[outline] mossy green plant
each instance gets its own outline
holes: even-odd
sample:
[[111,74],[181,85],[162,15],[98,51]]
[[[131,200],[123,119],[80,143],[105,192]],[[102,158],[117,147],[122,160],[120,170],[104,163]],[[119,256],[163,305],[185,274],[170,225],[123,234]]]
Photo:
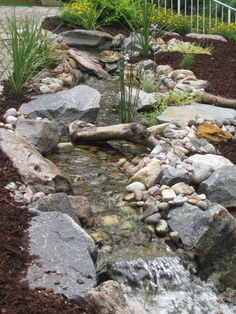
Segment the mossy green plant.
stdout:
[[183,54],[182,59],[181,58],[180,64],[181,68],[187,69],[192,65],[194,64],[195,59],[195,55],[193,54]]

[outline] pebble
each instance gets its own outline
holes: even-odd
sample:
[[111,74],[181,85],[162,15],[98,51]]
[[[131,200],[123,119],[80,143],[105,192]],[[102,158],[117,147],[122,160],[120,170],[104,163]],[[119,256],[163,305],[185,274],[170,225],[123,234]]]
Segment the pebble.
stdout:
[[16,109],[14,108],[9,108],[3,116],[4,119],[8,119],[6,118],[10,116],[17,117],[18,113]]
[[68,152],[72,152],[74,149],[74,147],[72,143],[70,142],[61,142],[63,143],[59,143],[57,146],[58,151],[61,153]]
[[180,238],[179,233],[177,231],[173,231],[169,233],[170,239],[176,244],[179,242]]
[[169,210],[169,204],[166,202],[162,202],[157,205],[157,206],[160,211],[164,211]]
[[157,225],[161,218],[161,215],[159,213],[155,213],[151,215],[146,218],[145,219],[145,223],[148,224],[153,225]]
[[140,218],[141,220],[142,221],[146,219],[148,217],[158,212],[158,207],[156,206],[157,207],[153,206],[151,206],[147,208],[146,209],[143,213]]
[[160,219],[155,229],[157,234],[161,236],[165,236],[168,232],[169,228],[168,229],[168,225],[166,221],[162,219]]
[[198,201],[197,204],[197,206],[201,208],[203,210],[207,210],[208,209],[208,205],[206,201]]
[[130,193],[126,195],[125,195],[123,199],[126,201],[131,202],[129,201],[134,201],[135,200],[135,196],[134,193]]
[[156,196],[161,194],[160,187],[156,186],[154,186],[148,189],[148,193],[152,196]]
[[35,201],[46,196],[45,195],[43,192],[38,192],[34,194],[32,198],[32,201]]
[[140,190],[138,191],[142,191],[146,190],[146,188],[144,184],[140,182],[134,182],[132,183],[127,186],[126,187],[126,191],[129,192],[134,192]]
[[152,196],[150,197],[146,200],[146,201],[144,205],[144,209],[148,208],[150,206],[156,206],[157,202],[155,198]]
[[176,196],[173,201],[175,203],[173,204],[180,205],[181,205],[188,201],[188,198],[185,197],[179,194],[179,195]]
[[192,186],[190,186],[183,182],[178,182],[180,183],[177,183],[171,187],[175,192],[177,194],[189,195],[193,194],[195,190],[194,189]]
[[15,182],[9,182],[11,183],[7,184],[5,188],[11,190],[12,191],[16,191],[17,190],[17,186]]
[[176,194],[174,190],[172,189],[166,189],[161,192],[163,202],[167,202],[173,200],[176,196]]
[[134,193],[136,201],[141,201],[143,198],[143,192],[141,190],[138,190],[134,191]]
[[11,130],[14,130],[14,128],[12,124],[8,123],[4,125],[4,128]]

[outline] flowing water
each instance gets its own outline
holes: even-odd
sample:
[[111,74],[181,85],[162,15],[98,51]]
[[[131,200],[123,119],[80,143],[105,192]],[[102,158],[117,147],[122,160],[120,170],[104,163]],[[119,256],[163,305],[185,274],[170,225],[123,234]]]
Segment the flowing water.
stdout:
[[[165,242],[149,232],[144,225],[140,223],[138,217],[140,213],[132,208],[120,206],[127,182],[127,176],[119,171],[115,163],[125,155],[110,147],[76,146],[74,151],[70,153],[54,154],[49,158],[72,180],[75,194],[87,196],[91,205],[95,220],[95,226],[87,230],[90,233],[96,231],[102,235],[106,243],[99,253],[98,267],[102,273],[103,265],[109,260],[117,274],[116,278],[122,285],[124,289],[133,299],[141,301],[149,312],[155,314],[218,314],[222,313],[227,314],[236,313],[236,308],[218,302],[216,293],[212,287],[199,279],[196,275],[195,265],[191,262],[181,259]],[[124,149],[129,156],[138,154],[135,147],[128,146]]]

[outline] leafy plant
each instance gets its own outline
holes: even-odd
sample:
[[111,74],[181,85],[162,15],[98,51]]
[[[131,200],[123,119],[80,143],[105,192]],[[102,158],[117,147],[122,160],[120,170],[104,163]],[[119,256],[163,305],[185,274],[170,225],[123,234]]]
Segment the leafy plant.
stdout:
[[42,28],[39,20],[35,16],[29,17],[28,16],[24,17],[18,25],[16,17],[14,14],[11,18],[7,17],[6,22],[2,27],[5,32],[9,34],[9,41],[7,41],[3,38],[0,38],[1,43],[6,51],[9,58],[8,62],[1,60],[1,64],[4,69],[10,85],[16,94],[22,94],[25,83],[29,81],[35,74],[43,68],[48,66],[57,60],[51,56],[52,51],[54,50],[55,46],[48,37],[47,33]]
[[145,73],[141,74],[140,83],[140,89],[148,93],[151,93],[156,91],[157,89],[157,83],[155,78],[155,74],[152,72],[148,72],[150,73]]
[[181,69],[182,68],[187,69],[194,63],[195,59],[195,58],[194,54],[187,53],[189,54],[184,54],[180,62]]
[[179,41],[181,42],[177,42],[172,45],[166,46],[161,47],[160,51],[178,52],[184,53],[186,54],[190,53],[191,54],[211,54],[212,48],[208,47],[202,48],[204,47],[202,47],[196,43],[185,42]]
[[153,125],[155,125],[157,116],[161,114],[167,107],[172,106],[183,106],[188,105],[199,100],[197,96],[196,95],[192,95],[188,92],[171,91],[166,94],[162,96],[158,96],[156,102],[152,104],[153,109],[151,112],[143,113],[144,117]]
[[99,25],[99,20],[101,23],[101,15],[104,9],[104,7],[99,7],[98,9],[98,5],[93,3],[92,1],[82,0],[81,0],[67,4],[65,4],[63,8],[61,10],[61,17],[64,22],[72,26],[73,27],[81,27],[88,30],[92,29],[96,29]]

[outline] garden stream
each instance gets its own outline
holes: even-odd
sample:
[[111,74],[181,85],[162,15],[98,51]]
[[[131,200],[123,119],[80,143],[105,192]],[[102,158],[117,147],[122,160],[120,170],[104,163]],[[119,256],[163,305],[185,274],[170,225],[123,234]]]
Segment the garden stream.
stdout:
[[[174,250],[162,239],[152,235],[146,226],[139,222],[139,212],[127,206],[120,207],[127,183],[127,176],[119,171],[116,162],[123,157],[132,157],[140,152],[139,148],[123,144],[123,152],[119,152],[118,147],[100,147],[80,145],[76,146],[73,152],[53,155],[49,158],[73,181],[74,194],[86,196],[90,203],[95,220],[95,225],[87,230],[90,234],[97,233],[104,239],[104,245],[99,248],[97,266],[98,278],[103,281],[103,275],[108,272],[118,274],[115,278],[121,283],[125,291],[135,300],[141,301],[151,313],[215,313],[222,313],[226,314],[235,313],[236,308],[230,308],[227,304],[218,302],[215,288],[196,277],[196,266],[188,256],[184,256],[183,252]],[[111,271],[107,265],[114,265]]]
[[[141,212],[129,206],[123,206],[122,201],[125,192],[125,188],[128,183],[128,177],[118,169],[117,164],[118,160],[125,157],[129,160],[148,151],[141,147],[121,142],[110,142],[107,146],[77,145],[73,152],[52,155],[50,159],[57,165],[62,172],[68,176],[73,184],[74,195],[82,195],[87,197],[91,206],[95,222],[94,226],[87,229],[88,233],[102,238],[104,242],[98,251],[98,257],[96,265],[99,282],[108,279],[107,274],[114,278],[121,283],[125,291],[134,299],[142,303],[152,313],[168,314],[189,313],[199,314],[220,313],[228,314],[235,313],[236,309],[226,304],[218,302],[216,290],[210,283],[206,283],[196,276],[197,268],[191,255],[184,254],[182,250],[177,250],[168,245],[164,240],[155,236],[139,219]],[[85,83],[98,90],[102,96],[98,118],[98,123],[115,124],[119,122],[117,112],[116,99],[118,83],[115,79],[108,80],[105,85],[102,80],[91,78]]]

